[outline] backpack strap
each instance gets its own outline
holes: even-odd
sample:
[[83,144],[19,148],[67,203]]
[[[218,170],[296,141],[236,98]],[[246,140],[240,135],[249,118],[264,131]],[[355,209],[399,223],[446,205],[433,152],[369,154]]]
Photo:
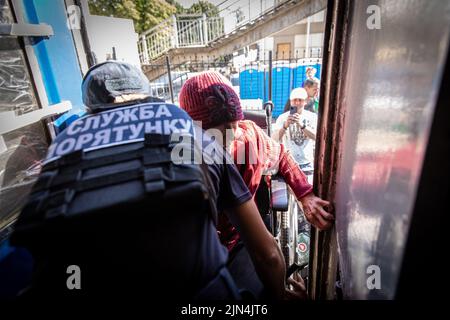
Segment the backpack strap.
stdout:
[[217,228],[218,222],[218,214],[217,207],[214,201],[213,196],[215,193],[212,188],[212,183],[210,175],[206,164],[202,161],[203,162],[199,165],[203,173],[205,183],[207,187],[208,191],[208,200],[210,205],[211,215],[214,223]]
[[[203,179],[207,187],[208,191],[208,199],[210,206],[211,216],[213,220],[215,226],[217,227],[218,223],[218,212],[216,204],[214,200],[217,198],[215,192],[213,188],[213,184],[211,178],[208,167],[203,158],[203,150],[194,140],[194,152],[200,152],[201,154],[202,155],[198,158],[201,159],[200,166],[200,168],[203,174]],[[198,159],[195,156],[194,159]]]

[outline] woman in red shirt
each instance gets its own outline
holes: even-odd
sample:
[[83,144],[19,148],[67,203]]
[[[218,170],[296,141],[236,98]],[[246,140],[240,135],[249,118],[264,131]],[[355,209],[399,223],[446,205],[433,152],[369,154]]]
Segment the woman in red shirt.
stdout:
[[312,191],[312,187],[307,181],[306,177],[288,151],[280,144],[271,138],[252,121],[244,120],[239,98],[229,81],[219,73],[208,71],[197,75],[187,80],[183,86],[179,98],[180,106],[196,121],[200,121],[203,129],[207,130],[212,128],[220,130],[225,138],[227,129],[234,139],[228,142],[227,148],[231,153],[240,172],[251,193],[254,195],[265,172],[277,172],[285,179],[297,198],[303,205],[306,217],[310,223],[320,230],[328,229],[333,224],[334,216],[324,210],[323,206],[328,206],[330,203],[315,196]]
[[[320,230],[328,229],[333,224],[334,216],[325,210],[323,206],[328,206],[329,202],[321,199],[313,194],[312,187],[308,182],[306,177],[288,151],[280,144],[271,138],[253,122],[248,120],[243,120],[243,114],[239,98],[229,81],[219,73],[208,71],[199,74],[187,80],[181,90],[179,97],[180,106],[196,121],[201,122],[201,127],[205,130],[215,129],[220,131],[220,135],[224,138],[224,145],[231,154],[239,171],[250,191],[254,196],[264,173],[278,173],[282,176],[304,208],[305,216],[310,223]],[[223,244],[229,249],[231,258],[233,255],[233,250],[239,242],[239,235],[237,231],[228,220],[225,215],[221,215],[218,227],[220,237]]]

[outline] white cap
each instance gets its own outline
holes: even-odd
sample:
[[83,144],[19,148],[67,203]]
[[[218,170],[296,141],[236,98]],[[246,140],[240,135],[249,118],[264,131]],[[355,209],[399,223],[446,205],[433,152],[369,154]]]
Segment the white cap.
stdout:
[[290,96],[290,100],[296,99],[300,99],[304,100],[307,99],[308,95],[305,89],[303,88],[296,88],[292,90]]

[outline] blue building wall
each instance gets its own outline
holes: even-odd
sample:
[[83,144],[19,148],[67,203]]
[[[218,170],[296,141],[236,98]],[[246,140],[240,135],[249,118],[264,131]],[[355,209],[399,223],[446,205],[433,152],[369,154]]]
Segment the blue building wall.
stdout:
[[38,61],[48,99],[50,105],[59,103],[66,100],[71,101],[73,109],[58,119],[55,123],[56,126],[61,126],[67,120],[76,118],[84,113],[84,106],[82,102],[81,89],[82,75],[73,38],[72,33],[67,24],[67,14],[64,0],[23,0],[23,4],[25,11],[23,14],[25,20],[29,23],[45,23],[53,27],[54,35],[48,38],[34,38],[34,52]]

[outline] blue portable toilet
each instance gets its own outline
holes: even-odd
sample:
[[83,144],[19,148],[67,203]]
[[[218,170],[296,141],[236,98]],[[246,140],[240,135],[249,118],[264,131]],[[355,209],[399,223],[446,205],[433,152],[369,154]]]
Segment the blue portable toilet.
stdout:
[[260,70],[257,66],[248,66],[243,69],[239,74],[240,88],[240,99],[264,99],[264,71]]
[[293,74],[293,84],[292,88],[302,87],[303,83],[306,78],[306,66],[302,64],[297,64],[295,65],[294,65],[292,70]]
[[273,67],[272,74],[272,100],[274,104],[273,117],[275,118],[279,116],[284,111],[284,107],[289,97],[290,92],[292,88],[291,79],[291,69],[290,65],[283,62],[279,64],[275,63]]
[[317,71],[316,74],[316,78],[321,79],[321,65],[320,63],[316,63],[315,67]]

